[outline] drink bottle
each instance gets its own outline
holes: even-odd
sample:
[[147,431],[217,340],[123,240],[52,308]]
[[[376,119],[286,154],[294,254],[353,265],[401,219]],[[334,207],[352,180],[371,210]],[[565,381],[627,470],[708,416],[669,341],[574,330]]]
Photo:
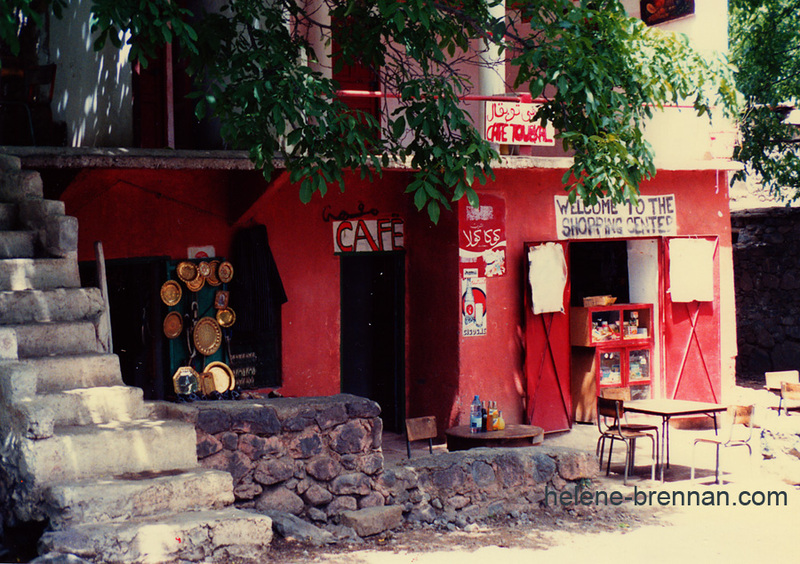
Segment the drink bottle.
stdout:
[[470,406],[470,429],[471,433],[476,433],[480,431],[481,427],[481,403],[478,395],[476,394]]

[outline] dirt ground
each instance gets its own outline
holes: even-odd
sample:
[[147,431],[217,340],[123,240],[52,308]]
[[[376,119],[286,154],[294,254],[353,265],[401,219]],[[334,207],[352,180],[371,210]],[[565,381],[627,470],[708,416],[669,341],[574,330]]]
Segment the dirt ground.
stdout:
[[[367,539],[361,543],[319,547],[306,546],[287,539],[275,539],[270,560],[277,563],[372,564],[461,564],[599,562],[627,563],[656,562],[756,562],[768,557],[777,562],[796,561],[800,502],[800,488],[787,483],[772,471],[756,456],[751,460],[744,449],[731,449],[723,453],[723,484],[714,484],[714,450],[706,444],[693,452],[694,438],[712,435],[713,430],[670,430],[671,461],[665,483],[649,480],[649,452],[640,445],[636,455],[637,474],[624,487],[619,463],[614,463],[610,476],[601,475],[594,483],[595,491],[618,492],[629,499],[618,506],[590,506],[574,508],[549,508],[470,525],[465,529],[446,530],[428,525],[404,525],[401,529]],[[553,444],[593,450],[597,434],[595,426],[581,425],[561,437],[548,438]],[[692,460],[697,464],[697,480],[689,481]],[[698,496],[691,504],[680,505],[690,494]],[[668,501],[667,505],[660,504],[658,496]],[[393,446],[385,448],[390,459]],[[636,493],[641,504],[633,502]]]

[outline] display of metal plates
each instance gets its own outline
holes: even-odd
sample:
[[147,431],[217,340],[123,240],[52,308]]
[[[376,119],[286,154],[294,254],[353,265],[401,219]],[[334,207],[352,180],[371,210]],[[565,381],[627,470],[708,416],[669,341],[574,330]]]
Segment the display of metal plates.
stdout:
[[224,283],[227,283],[231,281],[233,277],[233,265],[227,261],[223,261],[219,266],[217,270],[217,274],[220,281]]
[[209,356],[215,353],[219,349],[222,339],[222,332],[220,327],[215,318],[209,317],[204,317],[197,322],[194,328],[193,335],[193,340],[196,350],[201,354],[205,356]]
[[182,333],[183,327],[183,319],[179,312],[174,311],[169,313],[168,313],[163,322],[163,330],[166,337],[170,339],[177,338]]
[[218,276],[218,269],[220,262],[216,260],[209,261],[210,273],[206,277],[206,281],[210,286],[214,287],[219,286],[221,282]]
[[168,306],[173,306],[180,302],[182,295],[182,291],[179,283],[173,280],[169,280],[162,285],[160,292],[161,300]]
[[235,380],[233,372],[229,366],[222,362],[213,362],[205,367],[205,372],[212,375],[214,383],[214,390],[220,393],[231,390],[235,387]]
[[232,326],[235,322],[236,318],[235,312],[230,308],[225,308],[217,311],[216,315],[216,319],[219,325],[224,328],[228,328]]
[[185,282],[188,289],[193,292],[199,292],[203,287],[205,282],[205,278],[198,275],[193,279]]
[[175,393],[181,395],[187,395],[193,393],[197,393],[199,389],[199,379],[196,370],[189,366],[185,366],[183,367],[179,367],[173,376],[173,384]]
[[198,277],[198,272],[197,267],[194,263],[187,261],[183,261],[178,264],[176,268],[176,272],[178,276],[182,281],[187,282],[191,281]]

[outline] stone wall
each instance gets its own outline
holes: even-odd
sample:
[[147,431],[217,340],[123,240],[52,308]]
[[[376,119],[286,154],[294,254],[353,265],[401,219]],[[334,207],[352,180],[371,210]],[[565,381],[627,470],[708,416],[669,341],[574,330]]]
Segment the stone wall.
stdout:
[[319,524],[339,522],[342,515],[353,511],[385,506],[400,506],[408,519],[425,522],[444,521],[470,520],[510,511],[536,509],[544,496],[545,488],[560,490],[569,484],[595,477],[598,463],[593,454],[558,448],[536,447],[505,449],[480,449],[415,458],[401,466],[385,467],[381,447],[383,429],[378,403],[351,395],[341,394],[329,397],[240,400],[171,405],[171,413],[196,424],[198,460],[203,467],[225,470],[233,474],[236,505],[264,511],[286,512]]
[[734,241],[733,250],[735,285],[738,353],[736,370],[738,380],[763,381],[764,371],[800,369],[800,243],[800,208],[771,208],[731,213]]

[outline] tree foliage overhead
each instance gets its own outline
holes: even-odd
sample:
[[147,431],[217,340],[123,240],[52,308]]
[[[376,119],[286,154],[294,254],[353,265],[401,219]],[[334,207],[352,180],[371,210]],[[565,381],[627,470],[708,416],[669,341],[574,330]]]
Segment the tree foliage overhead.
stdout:
[[745,169],[734,176],[734,180],[743,180],[752,174],[775,196],[792,200],[800,199],[800,143],[796,140],[797,128],[784,121],[788,106],[800,106],[800,0],[730,0],[730,27],[731,59],[738,68],[736,75],[737,85],[747,100],[740,121],[741,140],[733,156],[745,165]]
[[[191,12],[172,0],[93,0],[97,44],[130,42],[131,57],[145,64],[165,41],[177,46],[197,81],[197,115],[218,115],[228,144],[248,149],[253,160],[269,178],[280,155],[304,202],[336,183],[344,188],[343,171],[352,170],[370,178],[394,162],[409,163],[414,175],[407,189],[419,209],[426,209],[433,221],[454,201],[466,196],[474,206],[478,201],[473,186],[490,178],[497,152],[482,138],[460,99],[477,91],[469,71],[482,63],[480,46],[495,46],[516,70],[517,79],[508,91],[529,91],[545,100],[536,118],[552,122],[565,149],[576,155],[563,183],[572,197],[592,201],[607,195],[618,201],[636,197],[640,182],[655,173],[653,154],[641,132],[645,121],[657,107],[689,99],[701,115],[716,106],[733,107],[736,95],[725,61],[704,59],[691,49],[685,37],[664,33],[627,16],[619,0],[514,0],[506,17],[494,17],[490,8],[499,0],[230,0],[216,12]],[[362,65],[374,71],[386,95],[383,119],[348,109],[337,95],[338,85],[319,70],[321,65]],[[317,60],[310,37],[320,34],[336,47],[334,60]]]

